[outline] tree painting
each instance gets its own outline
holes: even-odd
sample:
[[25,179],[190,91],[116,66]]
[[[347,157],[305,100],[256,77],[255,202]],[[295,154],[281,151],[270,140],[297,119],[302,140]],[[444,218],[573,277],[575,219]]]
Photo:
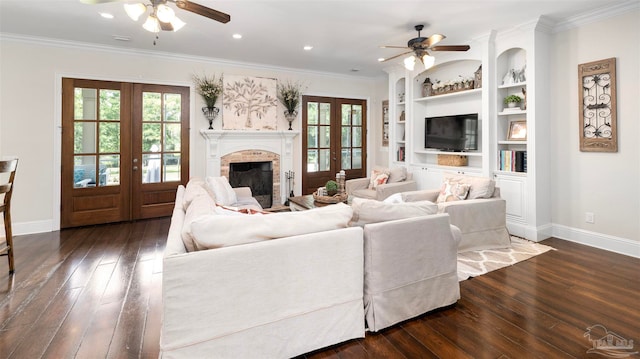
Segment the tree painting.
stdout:
[[275,130],[277,122],[276,107],[277,109],[276,84],[276,80],[266,78],[225,75],[224,79],[223,102],[223,129],[245,129],[268,130]]

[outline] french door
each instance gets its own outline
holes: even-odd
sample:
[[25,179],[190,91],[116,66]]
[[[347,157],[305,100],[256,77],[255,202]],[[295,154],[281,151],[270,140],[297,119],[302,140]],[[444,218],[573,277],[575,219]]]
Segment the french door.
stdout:
[[324,186],[328,180],[335,179],[337,173],[344,169],[347,179],[354,178],[366,177],[366,100],[334,98],[311,96],[303,96],[302,106],[303,130],[303,145],[302,190],[303,194],[311,194],[318,188]]
[[188,155],[189,89],[184,87],[151,85],[63,78],[62,113],[61,228],[171,215],[177,185],[188,180]]

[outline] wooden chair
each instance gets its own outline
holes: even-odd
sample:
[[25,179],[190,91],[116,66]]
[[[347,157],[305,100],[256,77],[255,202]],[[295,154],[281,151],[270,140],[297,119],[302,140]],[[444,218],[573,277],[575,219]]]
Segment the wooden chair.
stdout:
[[0,161],[0,174],[5,173],[9,173],[9,178],[7,183],[0,184],[0,194],[4,194],[4,201],[0,206],[0,211],[3,212],[4,218],[4,223],[6,240],[6,244],[5,248],[0,249],[0,255],[5,255],[8,257],[9,267],[9,273],[13,275],[14,271],[13,242],[12,239],[12,228],[10,210],[11,199],[16,168],[18,163],[18,159]]

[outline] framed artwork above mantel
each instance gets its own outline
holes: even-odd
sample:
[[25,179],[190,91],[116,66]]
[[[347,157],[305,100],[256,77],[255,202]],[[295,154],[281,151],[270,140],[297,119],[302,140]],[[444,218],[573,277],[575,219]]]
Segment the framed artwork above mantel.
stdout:
[[580,150],[584,152],[617,152],[618,143],[617,138],[616,84],[616,57],[577,65],[578,69],[580,138]]

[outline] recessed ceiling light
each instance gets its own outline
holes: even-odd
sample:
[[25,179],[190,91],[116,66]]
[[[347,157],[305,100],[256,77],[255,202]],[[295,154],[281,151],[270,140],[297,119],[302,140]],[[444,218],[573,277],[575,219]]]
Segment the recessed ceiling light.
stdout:
[[358,72],[361,70],[357,68],[353,68],[349,70],[352,72]]
[[114,17],[113,15],[109,13],[101,12],[100,15],[104,18],[109,19],[113,19]]
[[302,48],[306,51],[309,51],[314,48],[312,47],[314,46],[306,45]]
[[234,34],[231,36],[235,39],[241,39],[242,37],[242,35],[240,34]]
[[379,63],[380,62],[382,62],[386,59],[384,58],[378,58]]

